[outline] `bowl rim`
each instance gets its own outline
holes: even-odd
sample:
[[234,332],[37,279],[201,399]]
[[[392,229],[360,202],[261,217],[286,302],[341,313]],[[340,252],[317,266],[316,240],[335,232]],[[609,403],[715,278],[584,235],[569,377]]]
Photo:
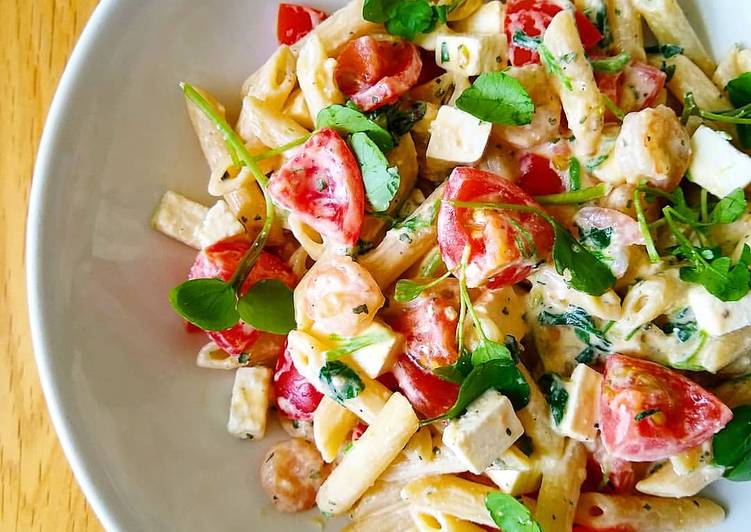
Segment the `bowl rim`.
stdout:
[[62,404],[60,381],[54,375],[55,369],[52,363],[52,337],[45,325],[50,319],[44,303],[47,291],[44,286],[43,275],[46,253],[42,243],[45,236],[50,177],[54,171],[54,161],[59,157],[60,143],[59,130],[69,118],[68,104],[79,88],[82,72],[96,48],[103,27],[107,27],[115,15],[118,0],[103,0],[94,9],[70,55],[53,97],[43,129],[34,165],[26,222],[25,252],[25,266],[28,313],[33,352],[50,418],[63,452],[84,495],[105,530],[120,530],[122,526],[112,510],[112,501],[107,500],[96,473],[82,453],[80,436],[75,432],[75,420],[68,416]]

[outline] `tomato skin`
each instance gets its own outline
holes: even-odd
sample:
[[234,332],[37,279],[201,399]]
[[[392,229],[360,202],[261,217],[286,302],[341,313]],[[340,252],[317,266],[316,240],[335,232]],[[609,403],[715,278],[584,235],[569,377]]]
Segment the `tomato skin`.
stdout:
[[393,369],[393,373],[401,391],[419,413],[428,418],[439,416],[449,410],[456,400],[460,386],[443,380],[432,374],[425,371],[407,355],[403,355],[397,359]]
[[620,106],[624,113],[635,112],[653,106],[666,83],[667,75],[660,70],[648,64],[639,62],[633,62],[622,71],[621,83],[622,87],[619,93],[619,99],[613,101],[618,101]]
[[[235,271],[242,257],[250,247],[250,241],[245,237],[235,237],[211,245],[199,252],[189,273],[189,279],[206,278],[219,278],[226,281],[230,279]],[[248,350],[260,336],[260,332],[244,322],[240,321],[237,325],[222,331],[206,331],[207,336],[221,349],[233,356],[239,356]],[[251,286],[262,279],[277,279],[285,283],[288,287],[293,288],[297,282],[297,278],[287,265],[277,257],[267,252],[262,252],[258,260],[241,288],[240,295],[244,295]]]
[[[523,280],[534,265],[548,257],[553,243],[553,232],[550,224],[537,214],[512,211],[479,210],[453,206],[452,201],[507,203],[526,205],[541,209],[531,196],[518,186],[494,174],[467,167],[456,167],[448,179],[438,217],[437,237],[442,257],[447,267],[453,271],[460,265],[465,247],[470,247],[466,273],[468,287],[478,287],[489,281],[493,287],[512,284]],[[493,283],[494,278],[502,280]]]
[[315,27],[328,17],[327,13],[318,9],[302,5],[285,3],[281,3],[278,10],[277,27],[277,38],[280,44],[286,45],[290,45],[294,44],[309,33]]
[[[506,11],[504,26],[509,45],[509,53],[512,66],[522,66],[528,64],[540,64],[538,53],[513,43],[513,36],[517,31],[521,30],[530,37],[538,37],[543,35],[551,20],[562,8],[554,3],[544,0],[509,0],[506,5]],[[594,24],[581,13],[576,10],[575,21],[585,50],[591,48],[602,40],[602,36]]]
[[516,184],[527,193],[533,196],[560,193],[565,191],[565,187],[560,175],[553,168],[550,160],[531,152],[523,152],[519,157],[519,164],[520,174]]
[[365,197],[363,182],[358,163],[344,140],[333,129],[320,129],[271,177],[268,189],[276,203],[296,214],[302,221],[332,241],[350,247],[354,246],[358,240],[364,219]]
[[422,69],[422,61],[416,45],[406,41],[380,40],[370,36],[363,36],[348,43],[339,55],[334,73],[335,80],[339,89],[353,101],[362,111],[370,111],[396,101],[417,83]]
[[421,295],[404,308],[397,317],[392,320],[393,328],[405,335],[405,352],[420,366],[427,371],[455,363],[458,357],[456,342],[456,331],[458,316],[456,309],[458,305],[458,294],[454,293],[450,294],[432,291]]
[[310,421],[323,396],[317,389],[300,374],[295,367],[285,342],[277,359],[272,382],[274,390],[276,403],[279,410],[285,417],[292,419]]
[[[607,357],[600,400],[601,415],[600,428],[605,450],[613,457],[636,462],[655,461],[664,459],[701,444],[723,428],[733,416],[730,409],[709,392],[679,373],[652,362],[614,354]],[[657,410],[654,414],[635,419],[642,413]]]

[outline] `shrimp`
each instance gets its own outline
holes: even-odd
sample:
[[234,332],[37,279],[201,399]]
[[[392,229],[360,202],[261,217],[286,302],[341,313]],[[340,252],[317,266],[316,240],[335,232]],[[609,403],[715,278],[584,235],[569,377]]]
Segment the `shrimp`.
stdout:
[[262,486],[269,496],[273,504],[278,510],[292,513],[306,510],[314,506],[316,495],[325,478],[327,472],[323,460],[314,445],[302,439],[291,439],[279,443],[271,448],[265,457],[261,466],[260,473]]
[[668,191],[676,189],[688,167],[691,153],[688,133],[672,110],[665,106],[661,105],[655,108],[648,108],[638,112],[628,114],[624,119],[621,131],[616,141],[615,156],[622,173],[628,183],[636,184],[645,179],[652,186]]
[[383,294],[370,273],[363,267],[349,257],[332,255],[319,260],[300,282],[295,290],[295,298],[296,320],[299,328],[303,329],[312,326],[324,333],[346,336],[353,336],[370,324],[376,313],[384,303]]

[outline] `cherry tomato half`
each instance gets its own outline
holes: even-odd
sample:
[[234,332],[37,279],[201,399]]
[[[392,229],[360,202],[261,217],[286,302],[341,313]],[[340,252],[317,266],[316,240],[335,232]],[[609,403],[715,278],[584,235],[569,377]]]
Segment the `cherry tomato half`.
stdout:
[[621,81],[622,86],[619,93],[619,106],[626,113],[639,111],[652,106],[656,101],[666,82],[667,75],[659,69],[647,64],[639,62],[634,62],[624,69]]
[[338,87],[346,95],[362,110],[369,111],[394,102],[415,85],[421,73],[422,63],[418,50],[414,44],[406,41],[380,40],[370,36],[363,36],[348,43],[339,55],[334,75]]
[[701,444],[725,426],[732,417],[730,409],[702,387],[679,373],[652,362],[615,354],[607,357],[600,401],[601,415],[600,427],[603,443],[607,452],[614,457],[637,462],[662,460]]
[[559,193],[564,191],[565,187],[560,175],[553,168],[550,160],[536,154],[529,152],[524,152],[519,157],[519,164],[520,174],[516,184],[527,193],[531,195],[542,195]]
[[[539,37],[543,35],[551,20],[562,8],[554,3],[544,0],[509,0],[506,5],[506,11],[504,25],[509,45],[509,54],[512,65],[519,66],[540,62],[537,52],[519,45],[514,40],[514,34],[520,31],[530,37]],[[584,49],[591,48],[602,40],[602,36],[596,26],[577,10],[575,17],[576,23]]]
[[363,223],[365,203],[363,182],[358,163],[344,140],[333,129],[322,129],[313,135],[269,180],[269,191],[276,202],[296,215],[305,223],[332,241],[351,247],[357,243]]
[[419,366],[407,355],[402,355],[396,362],[393,369],[393,373],[403,394],[410,402],[416,411],[429,418],[439,416],[449,410],[455,402],[458,395],[459,386],[441,379],[431,373],[425,371]]
[[285,417],[298,420],[310,420],[323,397],[321,393],[296,370],[285,342],[277,360],[273,377],[273,386],[278,409]]
[[540,208],[533,198],[518,186],[494,174],[467,167],[456,167],[449,177],[439,212],[437,227],[437,237],[443,261],[449,269],[455,270],[460,266],[465,248],[469,248],[466,276],[468,287],[477,287],[489,282],[494,287],[516,283],[525,278],[534,266],[549,255],[553,242],[553,231],[549,223],[537,214],[506,210],[476,209],[457,207],[451,201],[483,202],[517,204]]
[[[189,273],[189,279],[206,278],[219,278],[223,280],[229,280],[235,271],[242,257],[250,246],[250,241],[245,237],[235,237],[211,245],[199,252]],[[247,351],[256,341],[261,333],[241,320],[236,326],[222,331],[206,331],[208,337],[221,349],[233,356],[238,356]],[[278,279],[291,288],[295,286],[297,278],[287,265],[277,257],[267,252],[262,252],[258,260],[248,276],[241,290],[241,296],[253,285],[257,282],[264,279]]]
[[297,42],[328,17],[327,13],[318,9],[302,5],[295,4],[281,3],[279,6],[277,24],[277,37],[280,44],[291,45]]

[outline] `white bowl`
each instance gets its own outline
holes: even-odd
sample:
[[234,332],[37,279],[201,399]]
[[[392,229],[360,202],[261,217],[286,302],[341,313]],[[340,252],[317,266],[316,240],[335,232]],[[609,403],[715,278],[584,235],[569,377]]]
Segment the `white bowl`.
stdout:
[[[195,253],[149,229],[150,214],[164,190],[172,188],[198,200],[206,200],[207,170],[187,117],[177,83],[184,79],[210,90],[230,106],[238,104],[240,83],[275,49],[276,2],[257,0],[166,0],[154,2],[104,0],[96,10],[72,56],[53,103],[39,153],[33,185],[28,224],[28,287],[33,340],[43,387],[57,433],[78,480],[104,526],[110,530],[283,530],[315,528],[310,515],[292,516],[274,512],[258,484],[259,460],[276,436],[257,442],[237,441],[224,431],[233,373],[198,369],[193,356],[205,338],[187,334],[165,298],[169,288],[183,280]],[[747,34],[751,21],[751,3],[734,0],[685,0],[693,22],[717,58]],[[729,508],[728,519],[718,530],[747,530],[751,515],[751,484],[722,483],[711,492]],[[343,2],[316,0],[314,4],[331,9]]]

